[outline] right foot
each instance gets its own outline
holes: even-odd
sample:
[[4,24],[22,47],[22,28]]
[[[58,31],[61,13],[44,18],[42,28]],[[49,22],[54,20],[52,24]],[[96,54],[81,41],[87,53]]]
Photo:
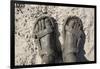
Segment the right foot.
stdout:
[[82,27],[83,29],[82,23],[80,19],[78,17],[74,16],[75,17],[70,17],[66,22],[65,27],[64,25],[64,30],[65,34],[64,34],[65,36],[64,39],[65,37],[64,42],[63,57],[63,61],[66,62],[77,62],[77,59],[78,47],[80,43],[81,38],[82,40],[81,36],[83,36]]

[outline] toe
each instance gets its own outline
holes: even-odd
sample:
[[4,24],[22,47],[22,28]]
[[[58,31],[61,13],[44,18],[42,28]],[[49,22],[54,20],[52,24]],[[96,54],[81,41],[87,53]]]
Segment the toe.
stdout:
[[45,22],[46,28],[50,27],[50,21],[47,17],[45,20]]
[[41,29],[44,30],[44,25],[45,23],[43,18],[41,21],[41,27],[42,25]]
[[36,34],[39,30],[38,24],[36,24],[35,31]]
[[38,21],[39,31],[41,31],[42,26],[41,25],[41,21]]

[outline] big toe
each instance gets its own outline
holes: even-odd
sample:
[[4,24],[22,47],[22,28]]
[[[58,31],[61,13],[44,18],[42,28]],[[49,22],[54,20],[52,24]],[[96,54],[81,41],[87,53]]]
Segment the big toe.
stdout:
[[45,21],[46,28],[52,27],[52,23],[51,23],[50,19],[46,18]]

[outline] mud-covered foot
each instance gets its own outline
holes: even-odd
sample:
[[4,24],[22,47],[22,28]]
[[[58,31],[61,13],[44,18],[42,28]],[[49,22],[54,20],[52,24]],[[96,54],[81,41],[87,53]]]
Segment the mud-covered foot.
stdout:
[[63,61],[66,62],[77,62],[78,58],[77,60],[78,48],[78,47],[82,39],[83,32],[82,31],[83,27],[81,19],[75,16],[71,17],[69,17],[66,22],[64,26],[64,33],[65,31],[64,35],[65,35],[64,39],[64,43],[63,56]]
[[56,47],[55,43],[55,39],[54,35],[55,37],[54,30],[54,26],[51,18],[47,16],[43,16],[38,19],[37,20],[34,26],[34,35],[35,33],[34,38],[38,40],[39,40],[40,48],[40,54],[42,59],[42,63],[45,64],[51,63],[55,63],[55,61],[56,57],[55,59],[56,53],[55,55],[56,51],[55,53]]

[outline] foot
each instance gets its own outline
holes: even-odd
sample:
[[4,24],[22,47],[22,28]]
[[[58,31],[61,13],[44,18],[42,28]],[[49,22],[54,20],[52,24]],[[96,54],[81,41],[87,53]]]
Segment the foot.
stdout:
[[52,20],[52,19],[47,16],[43,16],[45,17],[41,17],[38,19],[37,20],[34,26],[34,35],[35,33],[34,38],[39,41],[37,42],[41,45],[39,46],[40,50],[40,55],[42,59],[42,63],[45,64],[51,63],[55,63],[55,59],[56,53],[55,55],[56,51],[55,53],[56,49],[55,40],[54,27]]
[[65,37],[64,41],[64,45],[63,54],[63,61],[66,62],[77,62],[77,59],[78,47],[80,43],[82,32],[82,27],[83,29],[82,24],[82,23],[80,19],[78,17],[74,16],[75,17],[69,17],[65,24],[64,29],[65,35],[64,39]]

